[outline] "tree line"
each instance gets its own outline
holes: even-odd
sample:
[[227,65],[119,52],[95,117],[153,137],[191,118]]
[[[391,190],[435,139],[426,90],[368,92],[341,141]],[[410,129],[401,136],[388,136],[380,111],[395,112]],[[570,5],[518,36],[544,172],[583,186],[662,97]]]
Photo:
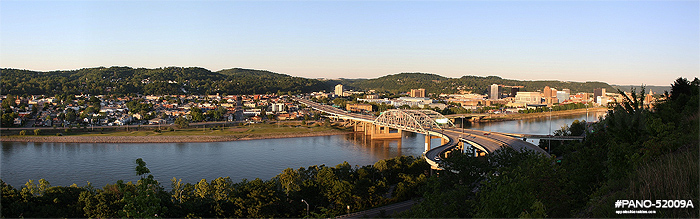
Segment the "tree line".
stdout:
[[333,167],[323,165],[296,169],[288,168],[270,180],[257,179],[234,182],[228,177],[222,177],[209,181],[205,179],[195,183],[183,183],[181,179],[172,178],[169,192],[153,176],[142,159],[137,159],[135,171],[141,178],[136,183],[119,181],[96,189],[89,183],[85,186],[51,186],[48,181],[41,179],[37,182],[31,180],[18,189],[1,181],[2,191],[2,217],[178,217],[252,217],[256,218],[285,217],[330,217],[347,213],[349,205],[351,211],[358,211],[408,199],[417,195],[417,188],[427,179],[426,172],[428,165],[422,158],[403,156],[379,161],[374,164],[361,167],[353,167],[346,162]]

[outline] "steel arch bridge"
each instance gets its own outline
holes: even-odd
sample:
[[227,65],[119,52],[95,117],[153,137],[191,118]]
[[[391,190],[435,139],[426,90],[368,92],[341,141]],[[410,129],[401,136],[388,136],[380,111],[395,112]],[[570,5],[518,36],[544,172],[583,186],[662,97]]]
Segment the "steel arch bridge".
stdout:
[[383,112],[381,115],[374,120],[374,124],[402,130],[425,134],[432,130],[441,130],[445,128],[455,128],[455,125],[450,120],[440,113],[430,110],[401,110],[395,109]]

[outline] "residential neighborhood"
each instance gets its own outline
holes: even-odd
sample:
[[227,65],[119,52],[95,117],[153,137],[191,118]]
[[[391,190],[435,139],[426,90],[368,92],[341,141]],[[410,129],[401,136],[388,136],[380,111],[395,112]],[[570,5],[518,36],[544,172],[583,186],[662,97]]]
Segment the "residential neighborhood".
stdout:
[[[51,97],[39,95],[19,96],[3,95],[2,100],[4,113],[2,119],[4,127],[86,127],[122,126],[133,125],[167,125],[174,124],[177,118],[182,117],[191,122],[221,121],[232,122],[250,122],[319,119],[319,113],[307,108],[292,100],[289,95],[268,94],[250,95],[127,95],[118,96],[100,95],[59,95]],[[313,100],[340,108],[350,112],[377,114],[387,109],[396,108],[431,109],[446,114],[475,113],[492,113],[497,114],[524,113],[556,107],[563,108],[569,104],[579,104],[578,107],[599,106],[606,106],[611,103],[624,101],[625,96],[617,93],[610,93],[603,89],[596,89],[591,93],[582,92],[571,94],[569,89],[558,90],[547,86],[535,92],[521,92],[519,87],[507,86],[494,84],[490,86],[486,94],[463,92],[455,94],[444,94],[426,93],[425,89],[413,89],[409,92],[398,94],[398,98],[383,98],[383,94],[373,92],[345,91],[341,85],[337,85],[333,93],[315,92],[305,95]],[[654,94],[651,90],[644,97],[644,104],[650,107],[655,100]],[[625,93],[627,97],[631,97],[631,93]]]

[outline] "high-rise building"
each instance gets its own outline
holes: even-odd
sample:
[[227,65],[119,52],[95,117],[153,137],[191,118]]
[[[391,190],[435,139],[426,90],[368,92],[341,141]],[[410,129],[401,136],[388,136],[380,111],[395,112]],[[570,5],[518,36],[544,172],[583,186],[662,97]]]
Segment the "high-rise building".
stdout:
[[500,88],[498,84],[492,84],[489,88],[489,99],[500,99],[500,92],[499,88]]
[[285,105],[282,103],[273,103],[272,105],[271,103],[272,111],[273,112],[280,112],[285,111]]
[[594,94],[593,98],[594,102],[598,103],[598,97],[601,96],[605,96],[606,90],[605,88],[597,88],[595,89],[594,90]]
[[426,96],[425,89],[421,89],[423,88],[419,89],[411,89],[410,93],[410,97],[424,97]]
[[[549,86],[545,86],[545,87],[543,90],[543,94],[544,104],[548,105],[552,105],[554,102],[554,98],[552,98],[553,94],[556,98],[556,93],[555,89],[550,88]],[[554,90],[554,94],[553,92]]]
[[509,97],[515,97],[519,91],[521,89],[518,87],[511,87]]
[[339,96],[343,96],[343,85],[341,84],[339,84],[335,86],[335,95]]
[[570,99],[570,90],[568,89],[563,89],[563,91],[557,91],[557,98],[559,103],[561,103],[565,102],[565,101]]

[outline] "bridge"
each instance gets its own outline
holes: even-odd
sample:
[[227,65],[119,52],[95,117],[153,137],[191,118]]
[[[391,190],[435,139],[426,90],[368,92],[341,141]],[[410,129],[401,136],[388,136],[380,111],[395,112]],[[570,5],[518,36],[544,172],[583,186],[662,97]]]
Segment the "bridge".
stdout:
[[[407,131],[425,134],[425,148],[424,155],[427,162],[435,169],[443,169],[442,159],[446,157],[456,149],[467,152],[475,156],[484,156],[503,147],[511,147],[517,150],[525,149],[547,154],[547,152],[537,146],[504,133],[490,132],[466,129],[459,129],[446,117],[439,113],[429,110],[389,110],[381,113],[379,117],[348,112],[331,106],[319,104],[309,100],[300,98],[293,99],[313,109],[326,113],[326,117],[345,120],[351,123],[354,127],[354,131],[361,132],[374,138],[401,138],[401,131]],[[430,141],[435,138],[441,138],[441,145],[433,148]]]

